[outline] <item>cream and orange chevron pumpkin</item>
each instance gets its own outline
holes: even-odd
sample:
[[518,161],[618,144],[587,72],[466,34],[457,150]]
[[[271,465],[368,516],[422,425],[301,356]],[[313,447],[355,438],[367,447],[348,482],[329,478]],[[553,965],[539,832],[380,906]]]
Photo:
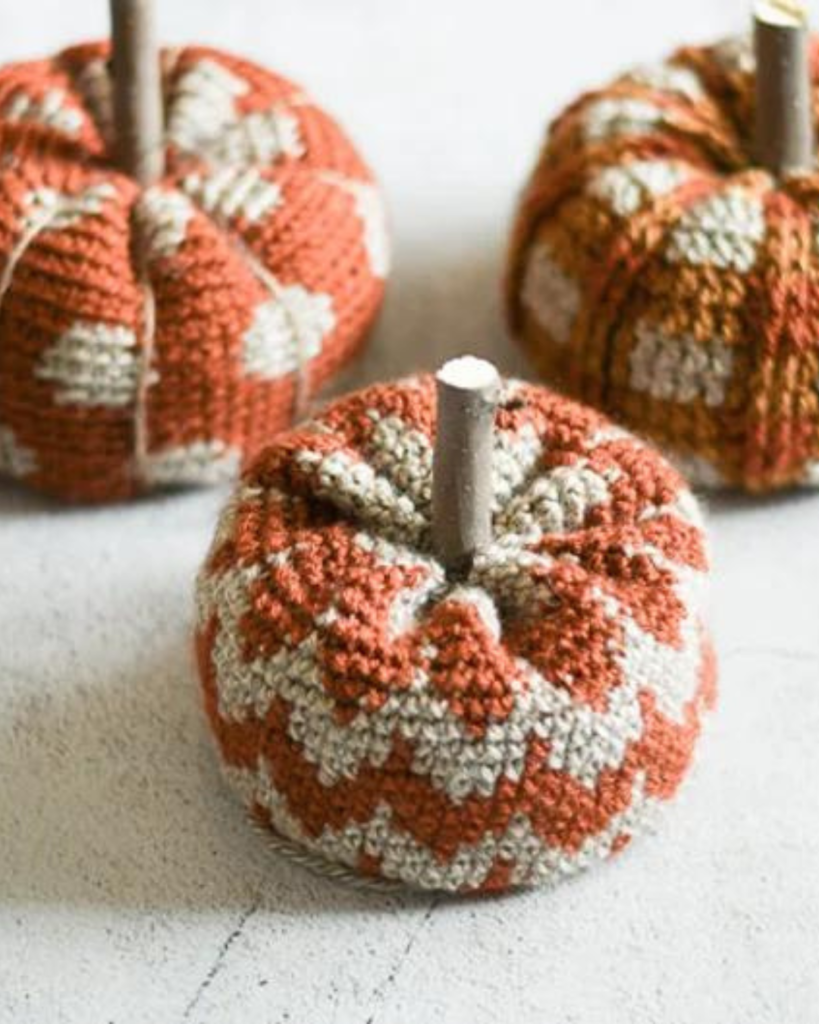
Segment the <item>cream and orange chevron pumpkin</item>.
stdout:
[[689,768],[704,712],[715,699],[715,668],[700,604],[709,569],[699,508],[679,474],[656,453],[597,413],[540,388],[507,381],[495,421],[493,544],[479,555],[467,580],[449,584],[430,547],[430,499],[436,387],[430,377],[368,388],[338,401],[301,428],[283,434],[248,468],[225,510],[198,582],[198,652],[207,713],[227,777],[256,819],[321,863],[433,890],[486,891],[559,880],[619,851],[675,791]]
[[162,53],[166,127],[166,175],[145,191],[114,167],[110,76],[107,45],[88,43],[48,59],[0,67],[0,472],[66,498],[84,500],[116,499],[158,486],[207,481],[230,474],[276,430],[289,425],[296,408],[357,350],[379,306],[388,259],[380,196],[368,169],[338,126],[297,87],[270,71],[213,49],[193,47]]
[[[597,406],[666,447],[696,483],[760,491],[819,483],[819,173],[809,173],[779,182],[753,161],[755,56],[750,38],[737,38],[711,46],[681,48],[663,63],[639,68],[576,100],[554,121],[522,198],[513,237],[507,284],[510,326],[547,382]],[[811,41],[815,118],[819,121],[819,42]]]

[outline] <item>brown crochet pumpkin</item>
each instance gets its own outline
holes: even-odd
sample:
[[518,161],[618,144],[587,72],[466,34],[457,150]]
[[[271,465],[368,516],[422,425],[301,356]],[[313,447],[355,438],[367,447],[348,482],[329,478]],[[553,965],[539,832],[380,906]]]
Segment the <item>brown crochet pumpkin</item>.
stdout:
[[[819,175],[809,174],[779,183],[750,159],[755,61],[750,39],[736,39],[708,47],[682,48],[664,63],[628,73],[609,86],[581,97],[555,120],[522,200],[513,237],[507,283],[510,326],[544,376],[667,446],[699,482],[761,490],[819,482]],[[811,42],[815,82],[819,52]]]
[[223,476],[291,419],[297,406],[357,350],[380,302],[387,262],[380,198],[366,166],[339,128],[299,88],[265,69],[215,50],[193,47],[162,54],[166,117],[166,173],[160,182],[144,191],[112,166],[111,84],[106,44],[89,44],[66,50],[51,59],[0,67],[0,470],[62,497],[86,500],[121,498],[160,485],[206,481]]
[[198,650],[207,711],[228,778],[257,820],[317,862],[425,888],[470,891],[557,881],[621,850],[657,807],[673,795],[689,766],[704,710],[714,697],[714,662],[702,620],[701,591],[709,571],[699,510],[683,481],[657,454],[594,412],[537,387],[509,382],[504,387],[495,423],[493,542],[477,556],[468,578],[451,584],[432,551],[430,520],[432,446],[435,429],[435,382],[426,377],[369,388],[335,402],[313,422],[279,437],[249,468],[226,509],[198,583]]

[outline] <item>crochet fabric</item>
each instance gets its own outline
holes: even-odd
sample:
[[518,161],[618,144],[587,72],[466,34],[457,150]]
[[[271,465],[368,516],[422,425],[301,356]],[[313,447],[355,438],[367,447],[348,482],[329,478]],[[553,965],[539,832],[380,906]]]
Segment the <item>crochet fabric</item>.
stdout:
[[622,849],[658,805],[672,796],[689,766],[703,711],[715,698],[715,665],[701,618],[701,593],[708,569],[699,509],[679,474],[650,449],[596,413],[538,387],[507,382],[496,420],[494,467],[494,543],[478,557],[468,580],[450,585],[430,548],[431,461],[435,419],[435,382],[426,377],[360,391],[330,406],[315,421],[280,437],[251,465],[225,511],[198,583],[198,651],[206,708],[228,778],[256,819],[306,851],[361,873],[433,889],[465,891],[554,882]]
[[121,498],[157,486],[211,481],[232,473],[243,456],[256,452],[274,431],[291,423],[295,409],[355,352],[380,303],[388,258],[380,196],[366,166],[338,127],[299,88],[265,69],[214,50],[195,47],[162,53],[166,124],[166,175],[146,191],[113,168],[111,92],[107,45],[89,44],[67,50],[52,59],[0,67],[0,471],[67,498],[89,500]]
[[[507,284],[509,319],[542,375],[665,445],[698,483],[762,491],[791,485],[819,483],[819,175],[811,174],[781,183],[751,164],[755,60],[750,40],[738,39],[706,48],[682,48],[664,64],[633,70],[608,87],[581,97],[555,120],[521,203],[512,242]],[[812,62],[819,78],[819,44],[812,42]]]

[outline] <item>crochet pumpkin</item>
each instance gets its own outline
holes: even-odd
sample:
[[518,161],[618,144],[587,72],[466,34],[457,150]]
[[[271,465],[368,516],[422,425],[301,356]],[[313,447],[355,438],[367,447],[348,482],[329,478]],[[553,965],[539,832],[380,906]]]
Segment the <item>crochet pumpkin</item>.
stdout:
[[[699,483],[740,486],[755,491],[819,482],[819,177],[814,172],[778,181],[752,160],[755,60],[750,38],[680,49],[664,63],[631,71],[602,89],[582,96],[555,120],[520,204],[512,242],[507,282],[510,325],[542,375],[666,446]],[[819,57],[815,39],[810,44],[815,84]]]
[[68,499],[117,499],[158,486],[209,481],[223,476],[293,418],[295,408],[326,381],[358,348],[380,302],[387,261],[381,201],[369,171],[338,126],[297,87],[274,73],[216,50],[194,46],[161,54],[165,113],[165,174],[146,190],[113,167],[112,87],[107,43],[76,46],[48,59],[0,68],[0,471]]
[[316,861],[423,888],[465,892],[555,882],[621,850],[656,808],[674,794],[690,763],[704,710],[715,698],[714,662],[701,617],[701,591],[709,571],[699,509],[679,474],[650,449],[594,412],[540,388],[507,381],[495,416],[493,541],[477,555],[467,578],[450,583],[433,553],[430,519],[432,447],[436,426],[434,381],[423,377],[367,389],[333,403],[312,422],[280,436],[251,464],[224,512],[198,583],[198,651],[206,708],[227,777],[257,821]]

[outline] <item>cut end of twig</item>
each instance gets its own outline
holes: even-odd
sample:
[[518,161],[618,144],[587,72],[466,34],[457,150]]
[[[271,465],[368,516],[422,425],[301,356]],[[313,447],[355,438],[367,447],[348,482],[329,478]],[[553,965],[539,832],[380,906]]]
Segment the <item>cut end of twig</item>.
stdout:
[[490,361],[467,355],[448,360],[439,370],[436,376],[438,381],[447,386],[465,390],[482,390],[499,384],[500,379],[497,369]]
[[754,19],[768,25],[786,28],[793,28],[808,27],[808,10],[806,5],[795,0],[757,0],[753,7]]
[[432,533],[436,553],[450,579],[457,580],[468,574],[476,553],[491,542],[492,520],[492,466],[494,419],[501,383],[497,369],[489,362],[468,355],[445,363],[437,373],[437,428],[433,461]]
[[809,19],[807,7],[796,0],[759,0],[754,6],[754,34],[756,58],[756,106],[755,147],[757,160],[775,176],[784,177],[813,170],[815,162],[815,148],[812,93],[809,53]]

